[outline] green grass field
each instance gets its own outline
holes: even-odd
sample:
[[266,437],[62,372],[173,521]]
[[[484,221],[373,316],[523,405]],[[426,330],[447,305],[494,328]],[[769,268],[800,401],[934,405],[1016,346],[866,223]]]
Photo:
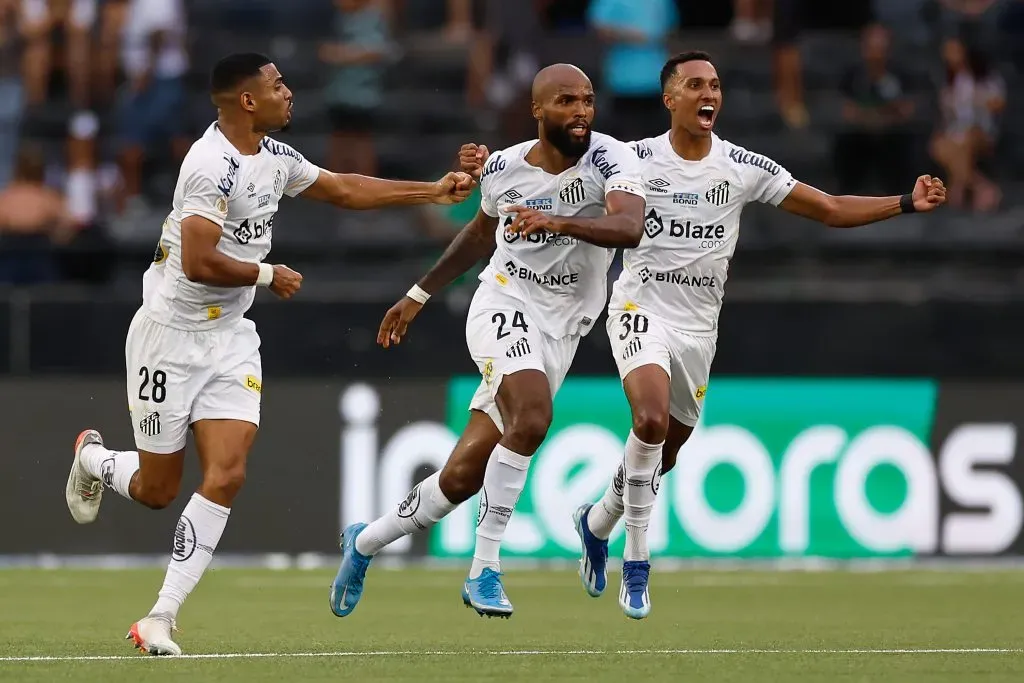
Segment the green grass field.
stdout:
[[[463,607],[459,598],[462,572],[371,568],[363,601],[352,617],[335,619],[326,605],[331,571],[220,570],[209,573],[180,614],[178,641],[189,657],[174,659],[139,656],[122,637],[152,603],[162,571],[0,570],[0,681],[312,681],[589,681],[882,681],[1022,681],[1024,671],[1024,572],[893,571],[884,573],[703,571],[654,574],[652,582],[653,614],[642,623],[626,619],[617,608],[618,577],[613,573],[609,590],[600,600],[585,596],[573,572],[509,570],[505,584],[517,611],[511,620],[483,619]],[[48,661],[16,661],[28,657],[54,657]]]

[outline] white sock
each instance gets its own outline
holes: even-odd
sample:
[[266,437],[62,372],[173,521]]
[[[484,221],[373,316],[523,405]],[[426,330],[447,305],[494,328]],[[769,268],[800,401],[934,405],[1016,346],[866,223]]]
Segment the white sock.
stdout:
[[658,474],[660,467],[664,442],[657,444],[648,444],[640,441],[631,430],[627,439],[624,460],[625,470],[624,515],[626,530],[626,545],[624,553],[624,561],[647,561],[650,557],[647,540],[647,531],[656,497],[659,479]]
[[625,476],[624,471],[624,465],[621,461],[617,468],[613,479],[601,500],[591,508],[587,516],[587,525],[590,531],[599,538],[607,540],[624,513],[623,493]]
[[83,448],[80,461],[86,472],[102,481],[106,487],[111,488],[127,499],[132,500],[129,491],[132,477],[139,469],[139,454],[134,451],[112,451],[99,444],[89,444]]
[[195,587],[208,566],[228,520],[230,509],[211,502],[198,493],[194,493],[178,520],[174,533],[171,558],[158,599],[150,614],[166,613],[173,619],[187,596]]
[[500,545],[511,515],[524,487],[531,458],[518,454],[499,444],[489,458],[480,495],[474,555],[469,575],[470,579],[479,577],[485,567],[500,572]]
[[450,502],[441,491],[439,484],[440,472],[437,472],[415,486],[407,497],[396,508],[369,524],[357,537],[355,545],[356,551],[365,556],[373,556],[394,541],[415,531],[427,529],[455,509],[456,505]]

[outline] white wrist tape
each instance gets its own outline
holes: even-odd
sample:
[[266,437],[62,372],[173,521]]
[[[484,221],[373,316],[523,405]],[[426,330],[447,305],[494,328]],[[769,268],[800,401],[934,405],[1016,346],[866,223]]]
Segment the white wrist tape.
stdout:
[[421,288],[418,284],[414,284],[411,289],[407,292],[406,296],[411,299],[421,304],[425,304],[429,299],[431,295]]
[[255,284],[258,286],[269,287],[273,281],[274,275],[274,270],[273,265],[265,263],[259,263],[259,273]]

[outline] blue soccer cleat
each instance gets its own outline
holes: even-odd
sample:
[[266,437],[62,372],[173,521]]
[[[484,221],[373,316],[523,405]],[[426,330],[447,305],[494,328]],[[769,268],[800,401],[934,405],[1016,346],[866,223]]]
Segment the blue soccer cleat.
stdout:
[[587,519],[593,504],[582,504],[576,511],[573,516],[574,525],[581,540],[582,552],[579,567],[579,575],[584,588],[591,597],[599,597],[605,590],[607,583],[608,540],[596,537],[587,527]]
[[634,619],[642,619],[647,617],[651,609],[648,588],[650,569],[650,563],[646,561],[624,561],[622,567],[622,580],[619,599],[620,605],[627,616]]
[[330,606],[334,616],[343,617],[352,613],[360,600],[363,589],[364,577],[372,558],[361,554],[355,549],[355,541],[358,535],[368,526],[362,522],[348,526],[341,534],[342,561],[338,572],[331,587],[330,598]]
[[474,579],[467,578],[462,589],[462,598],[465,605],[472,608],[481,616],[508,618],[513,614],[513,606],[506,596],[501,580],[502,574],[490,568],[484,568],[480,576]]

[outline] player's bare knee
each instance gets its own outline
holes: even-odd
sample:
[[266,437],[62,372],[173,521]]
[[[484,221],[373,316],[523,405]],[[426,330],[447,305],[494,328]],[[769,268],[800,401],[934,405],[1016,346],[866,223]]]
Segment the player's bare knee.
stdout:
[[241,491],[246,479],[246,471],[243,463],[210,468],[204,474],[202,488],[207,497],[215,502],[220,501],[230,502]]
[[550,403],[544,404],[535,404],[517,411],[507,422],[503,440],[504,445],[513,451],[522,455],[532,455],[540,446],[546,437],[552,421],[552,409]]
[[640,406],[633,410],[632,423],[633,431],[637,438],[647,444],[659,444],[666,440],[669,424],[669,413],[654,407]]
[[139,503],[153,510],[160,510],[168,507],[176,500],[180,487],[180,480],[146,480],[139,477],[131,492],[134,499]]
[[446,498],[453,504],[460,504],[469,499],[479,491],[483,484],[483,476],[484,468],[476,466],[466,462],[455,462],[449,461],[442,470],[439,476],[439,488]]

